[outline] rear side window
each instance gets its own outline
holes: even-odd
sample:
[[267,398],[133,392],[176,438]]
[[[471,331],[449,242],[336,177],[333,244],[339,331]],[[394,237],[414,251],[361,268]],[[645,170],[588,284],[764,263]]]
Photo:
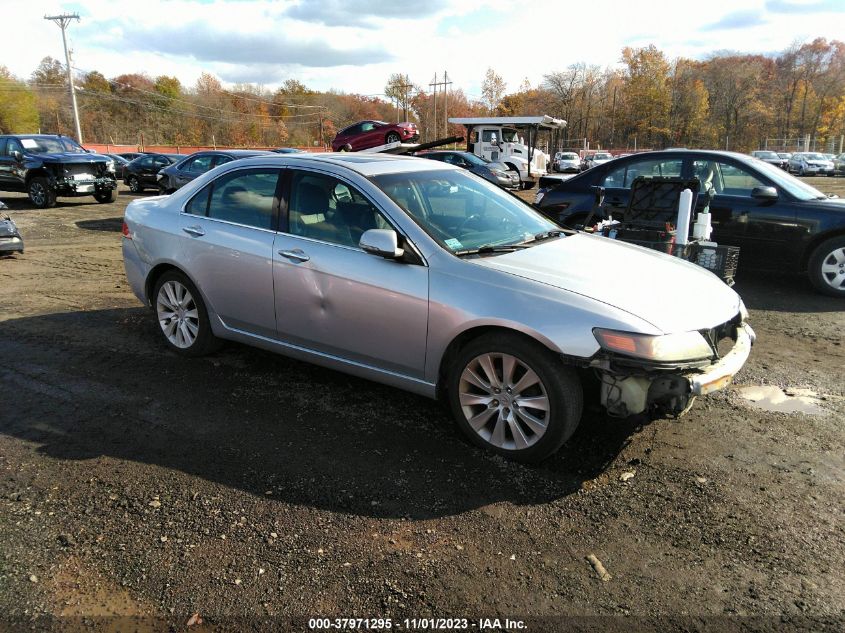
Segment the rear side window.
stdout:
[[624,166],[609,171],[604,180],[603,186],[611,188],[630,188],[634,180],[639,176],[654,177],[681,177],[683,161],[679,159],[668,159],[656,160],[652,159],[629,163]]
[[279,169],[263,169],[241,170],[228,173],[209,184],[194,196],[185,207],[185,213],[217,219],[262,229],[273,229],[275,214],[275,195],[279,174]]
[[212,161],[214,157],[210,155],[206,155],[204,156],[200,156],[193,159],[186,165],[186,171],[193,173],[203,173],[211,169]]

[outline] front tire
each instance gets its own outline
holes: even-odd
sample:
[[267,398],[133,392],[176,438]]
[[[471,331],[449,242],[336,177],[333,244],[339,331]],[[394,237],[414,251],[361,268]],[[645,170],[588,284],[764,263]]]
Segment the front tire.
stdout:
[[394,132],[390,132],[392,133],[388,133],[385,140],[386,144],[397,142],[399,142],[401,139],[398,133]]
[[195,285],[183,273],[173,270],[164,273],[156,282],[153,295],[153,307],[165,342],[170,349],[179,354],[192,357],[205,355],[214,351],[220,346],[220,340],[213,335],[205,305]]
[[94,195],[95,200],[100,203],[111,203],[116,201],[118,193],[116,189],[112,189],[108,190],[104,190],[96,193]]
[[460,351],[450,370],[448,378],[448,395],[451,411],[458,426],[471,443],[514,460],[529,463],[539,462],[554,453],[574,432],[580,420],[583,404],[583,390],[577,373],[570,367],[565,366],[557,356],[540,344],[514,334],[496,333],[476,338]]
[[56,203],[56,192],[50,186],[46,177],[35,177],[30,182],[28,188],[28,194],[31,201],[35,207],[41,209],[54,207]]
[[138,178],[132,175],[128,180],[128,184],[129,188],[132,193],[140,193],[144,190]]
[[825,241],[814,250],[808,261],[808,272],[811,283],[819,292],[836,297],[845,297],[845,236],[838,236]]

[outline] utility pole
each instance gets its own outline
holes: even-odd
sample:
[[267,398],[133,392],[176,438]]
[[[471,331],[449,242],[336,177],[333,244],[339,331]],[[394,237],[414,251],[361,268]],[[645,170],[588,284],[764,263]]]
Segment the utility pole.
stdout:
[[445,136],[448,136],[448,86],[452,84],[448,79],[447,71],[444,70],[444,79],[443,83],[444,99],[444,131]]
[[[429,85],[433,87],[433,110],[434,108],[433,117],[433,128],[434,132],[432,136],[437,137],[437,86],[439,85],[437,81],[437,73],[435,73],[434,80]],[[428,140],[434,140],[433,138]]]
[[444,77],[443,81],[437,81],[437,73],[436,73],[433,81],[429,85],[433,87],[434,101],[434,118],[433,127],[435,137],[438,133],[437,112],[437,90],[439,86],[443,86],[444,96],[444,110],[446,118],[444,125],[448,133],[448,113],[447,109],[448,97],[448,87],[452,82],[448,80],[446,71],[444,71]]
[[77,22],[80,19],[78,14],[63,14],[52,16],[44,16],[44,19],[53,21],[61,28],[66,64],[69,85],[75,124],[78,144],[82,145],[83,141],[76,98],[71,65],[66,38],[66,29],[71,20],[75,19]]

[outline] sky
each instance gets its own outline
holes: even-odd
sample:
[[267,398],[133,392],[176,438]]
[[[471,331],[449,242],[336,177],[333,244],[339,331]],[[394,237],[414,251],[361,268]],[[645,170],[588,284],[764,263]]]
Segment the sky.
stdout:
[[81,72],[98,70],[108,77],[135,72],[174,75],[186,86],[192,86],[202,71],[212,72],[226,84],[255,83],[272,90],[287,79],[296,79],[310,88],[378,96],[391,73],[406,72],[414,83],[425,88],[447,70],[452,89],[461,88],[471,98],[478,98],[486,68],[493,68],[514,92],[526,77],[531,85],[541,84],[544,75],[581,61],[606,67],[618,65],[622,48],[655,45],[671,59],[679,56],[702,59],[717,51],[772,54],[817,37],[845,39],[845,0],[675,0],[671,2],[652,0],[521,0],[426,0],[420,3],[397,0],[111,0],[56,1],[2,0],[4,53],[0,62],[19,78],[28,78],[42,58],[49,55],[64,61],[60,29],[43,16],[67,12],[81,15],[68,29],[73,66]]

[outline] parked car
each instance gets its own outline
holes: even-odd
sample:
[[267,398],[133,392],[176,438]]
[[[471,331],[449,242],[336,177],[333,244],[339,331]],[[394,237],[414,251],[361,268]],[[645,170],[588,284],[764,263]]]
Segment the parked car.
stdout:
[[576,173],[581,171],[581,160],[579,156],[576,152],[559,152],[555,154],[553,162],[554,171],[562,173]]
[[788,160],[780,157],[776,152],[765,150],[752,151],[751,156],[758,159],[773,165],[782,169],[787,169],[788,164]]
[[7,256],[16,253],[24,253],[24,246],[22,237],[15,223],[8,215],[2,212],[8,208],[3,202],[0,202],[0,256]]
[[[197,178],[170,196],[133,200],[125,211],[122,246],[126,275],[134,294],[152,309],[163,343],[176,354],[195,356],[212,352],[223,338],[238,341],[448,402],[458,427],[476,444],[518,460],[536,461],[553,453],[579,426],[586,383],[610,412],[622,416],[648,411],[684,412],[696,397],[722,388],[744,364],[754,339],[741,298],[707,270],[669,256],[603,238],[564,231],[515,196],[459,168],[441,162],[382,155],[349,157],[331,153],[302,156],[263,156],[224,165]],[[671,291],[671,301],[655,301],[655,279]],[[734,346],[720,357],[716,347],[733,336]]]
[[54,207],[58,196],[73,197],[92,195],[98,202],[107,203],[116,200],[116,182],[114,161],[108,157],[86,151],[72,138],[60,135],[0,135],[0,191],[27,192],[33,205],[39,208]]
[[792,173],[802,176],[817,175],[833,175],[833,162],[827,159],[823,154],[812,152],[795,153],[788,161],[788,170]]
[[[538,192],[534,204],[544,215],[564,225],[573,226],[583,224],[593,205],[595,187],[605,187],[605,206],[602,218],[612,213],[618,216],[627,206],[632,182],[638,176],[696,177],[712,186],[715,194],[710,206],[713,228],[712,239],[721,244],[741,247],[740,268],[793,273],[805,271],[818,291],[845,298],[845,200],[830,198],[804,182],[773,166],[741,154],[699,150],[681,150],[643,153],[616,160]],[[699,204],[703,204],[704,196],[699,196]]]
[[845,175],[845,153],[842,153],[835,158],[833,162],[834,166],[834,175]]
[[416,142],[420,137],[415,123],[390,123],[379,121],[368,120],[356,123],[345,128],[338,132],[332,143],[332,151],[358,151],[393,142]]
[[269,151],[282,154],[299,153],[303,153],[305,151],[297,148],[285,147],[280,147]]
[[785,159],[787,162],[787,169],[788,167],[788,162],[791,157],[792,157],[792,153],[788,152],[778,152],[778,156],[782,159]]
[[583,159],[582,166],[583,170],[587,170],[610,161],[614,158],[609,152],[597,152],[587,156]]
[[120,156],[124,158],[129,162],[141,156],[148,154],[148,152],[123,152],[118,154]]
[[144,154],[133,160],[124,168],[123,181],[133,193],[139,193],[149,188],[159,189],[158,174],[161,170],[185,158],[185,154],[167,154],[151,153]]
[[157,185],[161,194],[170,194],[200,175],[218,166],[234,160],[264,154],[268,154],[272,152],[259,150],[210,150],[197,152],[186,157],[182,160],[162,168],[157,175]]
[[120,154],[111,153],[103,154],[110,158],[114,161],[115,167],[116,178],[119,180],[123,180],[126,165],[131,161]]
[[419,154],[420,157],[444,162],[470,171],[501,187],[508,189],[520,189],[520,177],[518,172],[511,170],[503,163],[490,161],[471,152],[443,150],[441,151],[430,151]]

